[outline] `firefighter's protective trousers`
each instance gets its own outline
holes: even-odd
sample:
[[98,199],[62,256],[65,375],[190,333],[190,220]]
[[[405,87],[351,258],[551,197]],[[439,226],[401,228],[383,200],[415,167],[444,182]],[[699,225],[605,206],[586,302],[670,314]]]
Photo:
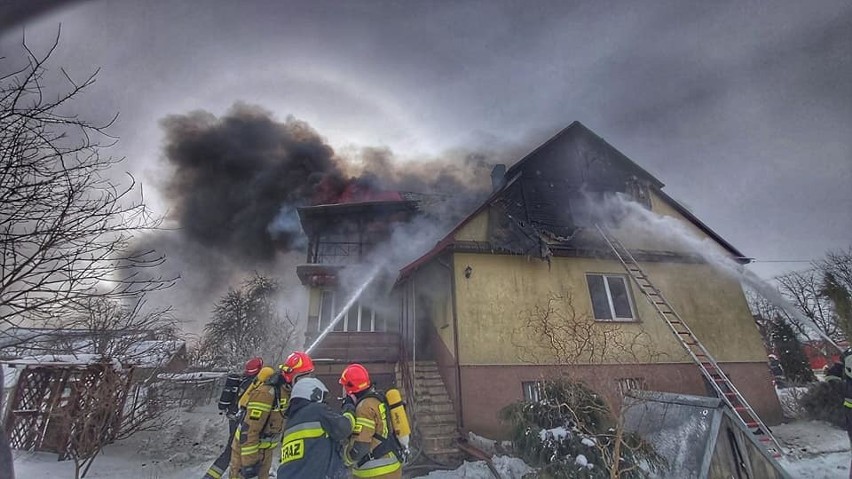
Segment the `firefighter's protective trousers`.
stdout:
[[[385,403],[374,396],[368,395],[359,400],[356,405],[355,418],[355,424],[353,430],[353,437],[350,443],[350,450],[365,449],[364,445],[369,444],[370,454],[364,462],[364,457],[350,457],[355,463],[351,474],[356,478],[400,479],[402,475],[402,465],[392,451],[379,457],[372,457],[372,453],[392,433],[389,418],[389,412]],[[361,447],[357,447],[360,442]]]
[[289,397],[288,393],[283,386],[264,384],[249,392],[243,419],[236,432],[232,445],[232,451],[230,467],[230,477],[244,479],[240,473],[246,468],[258,464],[258,479],[268,479],[274,452],[284,428],[284,415]]

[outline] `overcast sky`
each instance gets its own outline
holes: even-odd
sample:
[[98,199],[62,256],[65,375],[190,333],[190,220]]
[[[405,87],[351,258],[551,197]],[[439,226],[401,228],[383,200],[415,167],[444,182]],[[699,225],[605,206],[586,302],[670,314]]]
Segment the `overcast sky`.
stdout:
[[[162,181],[160,162],[163,134],[158,122],[167,115],[203,109],[220,115],[237,100],[260,105],[284,120],[289,114],[308,122],[339,151],[362,146],[385,146],[410,161],[455,149],[503,151],[534,146],[577,119],[667,184],[665,190],[747,255],[762,260],[806,260],[852,244],[852,3],[847,1],[725,2],[411,1],[272,2],[228,1],[179,2],[138,0],[118,2],[89,1],[30,15],[23,9],[1,11],[0,71],[6,72],[24,58],[19,46],[24,28],[31,47],[47,46],[61,22],[63,38],[52,64],[79,76],[101,67],[97,83],[81,106],[82,114],[99,120],[120,111],[120,119],[111,132],[122,140],[112,153],[128,157],[125,166],[149,186]],[[763,277],[807,265],[800,263],[758,263],[751,267]],[[153,205],[163,207],[153,186],[145,191]]]

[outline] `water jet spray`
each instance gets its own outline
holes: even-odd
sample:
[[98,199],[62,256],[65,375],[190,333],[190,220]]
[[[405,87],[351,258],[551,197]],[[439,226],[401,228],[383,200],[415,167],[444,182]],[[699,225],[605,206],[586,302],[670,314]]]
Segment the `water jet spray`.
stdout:
[[375,280],[379,273],[382,265],[376,265],[366,277],[364,281],[354,292],[331,322],[320,334],[306,350],[305,352],[310,355],[311,353],[317,346],[333,329],[347,313],[352,306],[359,298],[370,284]]

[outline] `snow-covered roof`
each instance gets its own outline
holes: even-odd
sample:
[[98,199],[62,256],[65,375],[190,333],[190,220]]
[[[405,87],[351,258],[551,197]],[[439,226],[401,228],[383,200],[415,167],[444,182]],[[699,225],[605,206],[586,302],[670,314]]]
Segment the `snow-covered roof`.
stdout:
[[186,342],[179,340],[146,340],[130,345],[127,350],[120,359],[126,364],[143,367],[155,367],[160,366],[166,363],[177,353],[182,349]]
[[[100,357],[102,355],[113,357],[126,366],[147,367],[157,367],[168,363],[185,345],[185,341],[174,339],[153,339],[154,331],[107,331],[101,333],[77,329],[11,328],[0,332],[0,349],[6,358],[43,357],[57,356],[53,352],[74,353],[56,362],[68,364],[80,364],[79,358],[90,356]],[[103,342],[96,337],[98,334],[105,335],[107,342],[105,350]],[[17,359],[13,360],[17,363],[22,363]],[[43,364],[45,360],[36,361]]]
[[200,371],[202,372],[179,373],[162,373],[156,376],[161,379],[176,381],[185,381],[189,382],[193,381],[212,380],[216,380],[226,375],[226,373],[213,371]]
[[11,360],[5,360],[4,363],[12,365],[44,365],[67,366],[86,366],[103,362],[103,357],[99,355],[86,353],[76,354],[77,355],[67,354],[58,354],[36,355],[18,358]]

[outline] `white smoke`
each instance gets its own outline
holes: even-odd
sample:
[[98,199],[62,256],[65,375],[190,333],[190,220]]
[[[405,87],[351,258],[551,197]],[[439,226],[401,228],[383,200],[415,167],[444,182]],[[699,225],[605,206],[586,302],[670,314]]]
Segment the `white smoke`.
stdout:
[[688,224],[674,217],[657,214],[622,194],[608,195],[602,203],[588,202],[597,206],[599,210],[593,213],[598,218],[617,218],[617,232],[622,236],[629,236],[634,239],[638,237],[660,240],[677,245],[689,252],[699,256],[722,272],[746,285],[804,325],[808,326],[831,344],[840,349],[832,339],[823,333],[819,327],[786,300],[777,289],[738,262],[715,241],[708,237],[702,237],[692,230]]

